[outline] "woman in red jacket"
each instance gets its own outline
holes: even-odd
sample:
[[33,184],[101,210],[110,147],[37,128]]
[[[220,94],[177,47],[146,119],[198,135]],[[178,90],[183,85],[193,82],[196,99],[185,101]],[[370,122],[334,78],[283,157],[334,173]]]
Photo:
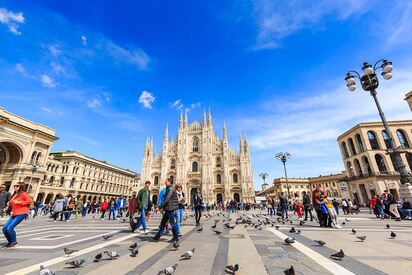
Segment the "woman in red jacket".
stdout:
[[100,206],[100,210],[102,214],[101,216],[101,220],[105,220],[104,219],[105,214],[109,207],[109,205],[107,199],[104,199],[104,203],[103,201]]
[[9,202],[8,203],[12,208],[12,215],[3,227],[2,230],[4,235],[9,243],[4,247],[11,248],[17,246],[16,233],[14,228],[23,220],[28,216],[30,206],[33,202],[32,200],[24,190],[25,183],[21,182],[14,185],[14,193]]

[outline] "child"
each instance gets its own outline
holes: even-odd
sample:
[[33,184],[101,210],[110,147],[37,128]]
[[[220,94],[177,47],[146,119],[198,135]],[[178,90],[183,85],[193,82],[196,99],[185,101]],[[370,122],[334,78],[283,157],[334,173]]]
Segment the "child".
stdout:
[[340,224],[338,222],[338,218],[337,213],[333,205],[329,200],[325,194],[322,199],[325,203],[326,208],[327,206],[328,213],[332,222],[332,226],[335,228],[342,228]]
[[298,216],[298,219],[301,220],[302,220],[303,215],[303,211],[302,204],[299,198],[296,198],[295,200],[296,212]]

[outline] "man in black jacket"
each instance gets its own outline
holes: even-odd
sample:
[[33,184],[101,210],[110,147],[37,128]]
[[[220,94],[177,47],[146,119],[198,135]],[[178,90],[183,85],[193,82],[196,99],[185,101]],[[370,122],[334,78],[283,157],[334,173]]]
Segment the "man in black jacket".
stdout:
[[310,196],[305,192],[307,191],[303,191],[303,203],[305,215],[304,221],[307,221],[308,217],[308,212],[310,215],[310,221],[313,221],[312,208],[311,204],[311,200]]
[[[175,212],[179,207],[178,200],[178,196],[176,191],[171,180],[167,179],[165,183],[166,185],[166,191],[165,198],[163,202],[159,207],[159,208],[164,210],[164,212],[162,220],[163,220],[167,217],[172,228],[173,236],[173,247],[177,248],[179,246],[178,241],[178,235],[177,228],[175,220]],[[155,240],[159,240],[162,232],[164,231],[165,225],[164,223],[161,223],[159,230],[155,237],[152,238]]]

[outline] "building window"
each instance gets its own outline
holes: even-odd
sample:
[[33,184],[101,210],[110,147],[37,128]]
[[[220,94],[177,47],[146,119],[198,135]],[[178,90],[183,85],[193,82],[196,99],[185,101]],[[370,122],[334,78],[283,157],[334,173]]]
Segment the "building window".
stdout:
[[199,150],[199,139],[196,135],[193,139],[192,143],[193,147],[193,152],[198,152]]
[[159,183],[159,178],[160,177],[156,176],[154,178],[154,185],[158,185]]
[[217,174],[216,177],[216,181],[219,185],[221,182],[221,174]]
[[352,163],[348,161],[346,165],[349,177],[353,177],[354,176]]
[[32,154],[31,158],[30,163],[34,165],[36,160],[37,153],[35,150]]
[[374,150],[376,150],[380,149],[379,146],[376,136],[376,134],[372,131],[368,131],[367,133],[371,148]]
[[364,152],[364,147],[360,134],[356,134],[355,138],[357,142],[359,152],[362,153],[360,152]]
[[345,160],[347,158],[349,158],[349,155],[346,143],[344,142],[342,142],[341,144],[342,146],[342,148],[344,155]]
[[65,180],[63,176],[60,180],[60,187],[63,187],[64,185],[64,180]]
[[405,134],[403,130],[399,129],[396,132],[398,138],[401,146],[403,148],[408,148],[410,147]]
[[362,172],[360,163],[358,159],[355,159],[354,162],[355,169],[357,174],[357,176],[362,176],[363,173]]
[[382,136],[384,140],[386,148],[388,149],[391,148],[391,143],[388,135],[386,131],[384,129],[382,132]]
[[192,172],[198,172],[198,161],[197,163],[196,161],[192,163]]
[[412,172],[412,154],[408,153],[406,153],[406,157],[409,167],[409,168]]
[[375,158],[379,171],[382,173],[386,173],[385,174],[387,173],[387,169],[383,158],[381,155],[377,154],[376,153]]
[[351,152],[352,155],[356,155],[356,152],[353,140],[352,138],[349,138],[349,145]]
[[221,166],[221,159],[222,158],[218,157],[216,159],[216,167],[220,168]]
[[175,159],[172,159],[171,162],[171,169],[175,169],[176,167],[176,163]]
[[238,176],[235,172],[235,174],[233,174],[233,182],[236,183],[238,182]]

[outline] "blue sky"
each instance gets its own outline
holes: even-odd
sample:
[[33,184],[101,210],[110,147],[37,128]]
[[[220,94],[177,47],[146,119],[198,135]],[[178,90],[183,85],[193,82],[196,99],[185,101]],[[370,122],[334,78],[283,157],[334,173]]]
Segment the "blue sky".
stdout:
[[412,116],[402,96],[412,89],[412,25],[409,21],[412,15],[412,4],[408,1],[270,1],[256,0],[234,1],[172,1],[0,1],[0,105],[12,112],[56,129],[59,139],[53,146],[54,150],[73,149],[139,172],[146,136],[153,136],[159,152],[166,122],[170,125],[170,134],[176,134],[180,108],[189,110],[189,120],[200,119],[204,108],[211,108],[216,132],[221,136],[223,120],[226,120],[231,146],[237,150],[239,132],[246,129],[251,147],[256,188],[260,186],[259,172],[268,172],[271,179],[282,176],[282,166],[273,156],[279,151],[289,151],[293,157],[288,164],[290,176],[303,177],[340,172],[344,169],[335,137],[360,121],[378,120],[378,116],[371,98],[364,92],[348,93],[343,79],[347,70],[360,68],[363,61],[374,62],[381,58],[391,59],[395,66],[393,80],[381,83],[379,94],[384,109],[389,119],[408,119]]

